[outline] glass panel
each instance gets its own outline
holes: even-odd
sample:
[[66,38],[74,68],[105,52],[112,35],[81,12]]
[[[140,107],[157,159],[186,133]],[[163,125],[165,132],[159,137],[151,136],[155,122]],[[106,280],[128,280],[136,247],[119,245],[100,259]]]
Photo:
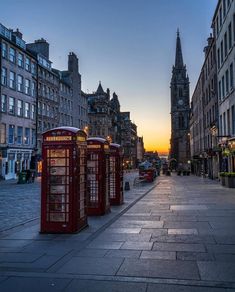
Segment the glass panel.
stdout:
[[48,186],[49,192],[47,200],[47,212],[49,213],[48,220],[56,222],[68,222],[69,218],[69,185],[69,159],[68,157],[69,153],[69,149],[48,149],[47,152],[48,174],[49,176],[48,182]]

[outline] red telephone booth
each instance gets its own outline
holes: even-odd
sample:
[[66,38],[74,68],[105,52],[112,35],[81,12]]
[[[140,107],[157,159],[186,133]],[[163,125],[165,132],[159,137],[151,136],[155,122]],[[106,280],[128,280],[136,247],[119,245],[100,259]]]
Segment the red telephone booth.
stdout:
[[108,141],[102,138],[88,138],[87,141],[87,215],[103,215],[110,211],[109,192],[109,145]]
[[41,233],[71,233],[76,232],[87,226],[87,217],[85,211],[86,187],[86,133],[83,131],[73,127],[59,127],[48,131],[43,134],[42,154],[43,164],[42,163],[41,199]]
[[111,143],[110,146],[110,204],[113,205],[119,205],[123,203],[123,151],[122,147],[118,144]]

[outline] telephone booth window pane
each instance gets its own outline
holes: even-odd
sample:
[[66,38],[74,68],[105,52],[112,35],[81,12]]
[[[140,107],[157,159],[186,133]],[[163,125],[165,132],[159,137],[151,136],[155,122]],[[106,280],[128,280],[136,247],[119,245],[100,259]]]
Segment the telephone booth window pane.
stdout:
[[69,222],[69,149],[47,149],[47,172],[49,175],[48,186],[48,190],[49,194],[47,197],[47,214],[48,212],[47,220],[51,222]]
[[87,181],[87,185],[89,196],[89,200],[91,205],[97,205],[98,201],[98,193],[99,183],[98,179],[99,175],[98,170],[99,160],[98,162],[99,156],[100,155],[92,153],[88,155],[87,168],[88,172]]
[[110,204],[109,203],[109,192],[110,194],[109,189],[109,156],[106,156],[106,184],[105,188],[106,192],[106,205]]
[[116,160],[114,156],[111,156],[110,159],[110,198],[115,198],[116,196],[116,192],[115,188],[116,182],[115,165]]
[[79,166],[79,178],[80,176],[79,183],[79,190],[80,196],[78,197],[79,201],[80,211],[80,218],[84,217],[85,215],[85,194],[86,188],[85,190],[86,182],[86,176],[85,178],[86,172],[86,150],[85,152],[86,145],[80,145],[79,156],[80,165]]

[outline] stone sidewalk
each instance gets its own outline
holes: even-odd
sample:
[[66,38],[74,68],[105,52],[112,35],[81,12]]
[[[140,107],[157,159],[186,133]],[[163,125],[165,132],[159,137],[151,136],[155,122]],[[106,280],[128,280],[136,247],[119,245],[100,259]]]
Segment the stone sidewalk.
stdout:
[[31,222],[22,226],[0,234],[0,291],[103,291],[165,291],[183,291],[216,292],[235,291],[235,190],[221,187],[218,183],[209,180],[196,177],[181,177],[173,175],[172,177],[159,177],[155,186],[147,185],[133,189],[129,194],[129,198],[125,205],[113,208],[112,213],[105,216],[89,219],[89,227],[80,233],[71,235],[38,234],[39,228],[38,222]]

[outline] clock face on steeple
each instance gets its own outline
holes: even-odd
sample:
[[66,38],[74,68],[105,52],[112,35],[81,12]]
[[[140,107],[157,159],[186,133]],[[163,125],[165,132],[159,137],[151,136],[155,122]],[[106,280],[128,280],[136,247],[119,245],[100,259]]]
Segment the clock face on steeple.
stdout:
[[179,99],[178,101],[178,105],[182,106],[184,103],[182,99]]

